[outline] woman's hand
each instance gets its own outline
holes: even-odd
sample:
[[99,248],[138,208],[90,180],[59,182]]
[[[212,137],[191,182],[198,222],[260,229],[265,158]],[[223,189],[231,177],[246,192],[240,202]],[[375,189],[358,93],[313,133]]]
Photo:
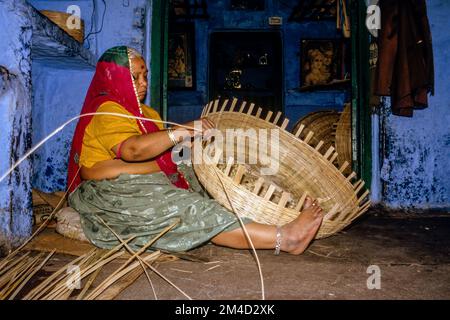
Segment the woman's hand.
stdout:
[[178,140],[180,142],[186,138],[194,138],[203,135],[206,131],[215,127],[214,123],[207,119],[199,119],[183,124],[183,126],[173,126],[175,136]]

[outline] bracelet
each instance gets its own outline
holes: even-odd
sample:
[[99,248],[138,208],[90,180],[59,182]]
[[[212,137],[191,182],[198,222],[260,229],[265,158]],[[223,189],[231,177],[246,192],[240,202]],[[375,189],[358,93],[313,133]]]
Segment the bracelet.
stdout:
[[281,228],[280,226],[277,226],[276,231],[276,242],[274,255],[278,255],[280,254],[281,246],[282,239]]
[[174,146],[178,144],[178,142],[173,132],[174,130],[170,128],[169,128],[165,131],[167,131],[169,138]]

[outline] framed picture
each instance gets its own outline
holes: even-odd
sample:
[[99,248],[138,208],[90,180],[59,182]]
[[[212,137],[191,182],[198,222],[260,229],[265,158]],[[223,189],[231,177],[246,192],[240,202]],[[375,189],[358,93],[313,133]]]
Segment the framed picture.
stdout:
[[168,85],[169,89],[195,89],[195,69],[194,64],[195,60],[194,53],[195,49],[194,34],[194,25],[190,23],[185,24],[177,24],[176,26],[170,27],[168,43]]
[[346,53],[346,46],[343,40],[337,39],[322,39],[318,40],[314,39],[305,39],[301,41],[300,56],[300,87],[321,86],[341,82],[345,80],[348,70],[345,57]]

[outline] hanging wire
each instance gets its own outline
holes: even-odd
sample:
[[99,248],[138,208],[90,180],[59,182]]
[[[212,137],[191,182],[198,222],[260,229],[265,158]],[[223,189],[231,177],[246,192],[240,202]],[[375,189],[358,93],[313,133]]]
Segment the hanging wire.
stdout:
[[83,41],[87,41],[87,49],[90,49],[90,42],[88,38],[92,35],[94,35],[99,33],[102,31],[104,23],[104,20],[107,8],[106,2],[107,1],[103,0],[102,1],[104,5],[104,8],[102,16],[102,19],[100,27],[97,31],[93,32],[92,33],[94,22],[94,18],[96,10],[97,10],[96,5],[96,0],[92,0],[93,4],[93,9],[91,19],[91,27],[89,32],[85,37],[83,40]]

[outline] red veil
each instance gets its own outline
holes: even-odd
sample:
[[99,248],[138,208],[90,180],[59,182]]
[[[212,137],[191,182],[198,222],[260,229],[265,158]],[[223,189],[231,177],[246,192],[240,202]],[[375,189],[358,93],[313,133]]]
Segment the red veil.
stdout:
[[[112,101],[118,103],[134,116],[142,117],[139,106],[137,97],[133,86],[127,46],[119,46],[107,50],[98,61],[95,74],[87,93],[81,114],[91,113],[95,113],[101,104],[108,101]],[[79,158],[82,148],[82,143],[85,131],[93,116],[91,115],[80,118],[76,127],[73,139],[69,158],[68,169],[68,178],[67,182],[70,193],[82,182],[79,172]],[[188,185],[182,174],[178,172],[177,165],[171,160],[171,149],[154,158],[162,171],[166,174],[176,187],[187,189]],[[136,120],[142,132],[147,133],[155,132],[159,130],[158,126],[152,121],[140,121]]]

